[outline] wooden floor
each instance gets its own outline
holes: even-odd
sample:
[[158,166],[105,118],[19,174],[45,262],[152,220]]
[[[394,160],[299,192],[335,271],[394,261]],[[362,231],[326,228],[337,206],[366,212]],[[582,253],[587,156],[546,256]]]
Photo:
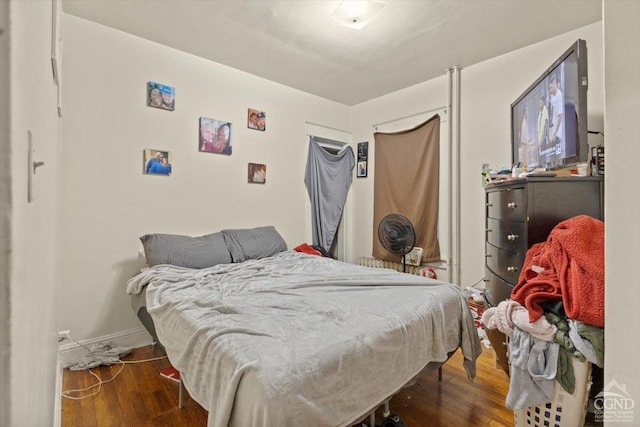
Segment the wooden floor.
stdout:
[[[437,372],[421,375],[414,386],[404,389],[391,400],[391,412],[398,414],[409,427],[513,426],[513,412],[503,406],[508,389],[508,377],[503,371],[495,369],[492,350],[486,348],[477,363],[477,378],[472,382],[468,381],[462,365],[462,357],[459,350],[444,367],[442,381],[438,383]],[[178,384],[160,376],[159,371],[169,365],[168,359],[146,363],[127,365],[115,380],[105,385],[97,396],[78,401],[62,398],[62,427],[121,426],[187,426],[191,427],[206,426],[207,412],[189,397],[185,397],[185,408],[177,409]],[[97,381],[86,371],[64,371],[63,390],[88,387]],[[124,360],[135,360],[151,358],[164,355],[160,351],[147,347],[136,350]],[[119,365],[108,367],[100,367],[93,371],[106,381],[120,369]],[[377,414],[377,424],[381,423],[382,415],[380,409]]]

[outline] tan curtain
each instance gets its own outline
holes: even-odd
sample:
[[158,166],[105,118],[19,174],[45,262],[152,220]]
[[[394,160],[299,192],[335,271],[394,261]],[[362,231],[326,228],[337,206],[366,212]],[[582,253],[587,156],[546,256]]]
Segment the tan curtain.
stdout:
[[381,220],[388,214],[402,214],[410,220],[416,231],[416,246],[423,248],[422,262],[440,261],[440,252],[437,235],[439,187],[439,143],[440,117],[437,115],[410,130],[391,133],[375,133],[374,207],[373,254],[375,258],[391,261],[400,262],[402,257],[388,252],[381,244],[378,237],[378,227]]

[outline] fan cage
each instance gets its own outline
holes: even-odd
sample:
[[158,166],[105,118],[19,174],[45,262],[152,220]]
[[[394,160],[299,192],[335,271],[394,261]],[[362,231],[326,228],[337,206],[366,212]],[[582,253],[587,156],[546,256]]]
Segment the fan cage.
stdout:
[[399,214],[391,214],[384,217],[381,221],[378,228],[378,237],[383,247],[391,253],[404,256],[412,250],[415,244],[416,237],[414,228],[410,221],[405,217]]

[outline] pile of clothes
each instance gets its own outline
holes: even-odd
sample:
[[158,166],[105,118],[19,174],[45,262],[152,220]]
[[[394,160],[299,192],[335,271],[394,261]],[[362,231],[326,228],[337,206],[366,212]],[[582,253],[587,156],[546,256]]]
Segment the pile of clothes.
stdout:
[[503,301],[496,307],[487,309],[482,315],[482,323],[485,328],[499,330],[509,336],[510,370],[510,386],[506,401],[507,407],[515,410],[551,402],[556,380],[567,393],[574,394],[576,384],[571,358],[590,362],[602,368],[604,363],[604,222],[585,215],[580,215],[562,222],[552,230],[546,242],[535,244],[528,250],[518,283],[512,291],[511,300]]

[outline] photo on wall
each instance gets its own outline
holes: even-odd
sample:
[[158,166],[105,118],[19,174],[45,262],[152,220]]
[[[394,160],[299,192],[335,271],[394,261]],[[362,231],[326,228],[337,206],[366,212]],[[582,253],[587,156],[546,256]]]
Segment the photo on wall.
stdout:
[[248,163],[248,183],[257,183],[262,184],[266,183],[266,164]]
[[175,109],[175,88],[173,87],[150,81],[147,83],[147,106],[172,111]]
[[143,152],[143,174],[171,176],[172,171],[172,166],[170,162],[170,152],[165,150],[151,149],[145,149]]
[[248,128],[261,131],[265,131],[266,127],[266,113],[258,110],[249,108],[248,111]]
[[368,165],[367,166],[368,158],[368,142],[361,142],[357,144],[358,151],[357,156],[357,177],[362,178],[367,177],[367,173]]
[[357,177],[360,178],[367,177],[367,163],[366,161],[362,161],[357,163]]
[[199,122],[199,151],[219,154],[230,155],[232,154],[232,124],[228,122],[218,120],[205,117],[200,117]]

